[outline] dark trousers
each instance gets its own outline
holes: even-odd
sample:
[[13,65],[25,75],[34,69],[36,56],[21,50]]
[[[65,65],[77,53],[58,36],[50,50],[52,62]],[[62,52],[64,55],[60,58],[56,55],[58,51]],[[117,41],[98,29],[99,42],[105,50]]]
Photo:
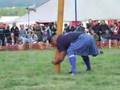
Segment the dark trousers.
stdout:
[[89,56],[81,56],[87,68],[87,70],[91,70],[91,66]]
[[2,47],[3,46],[5,46],[5,38],[4,37],[0,37]]
[[19,37],[18,36],[14,36],[14,44],[18,44],[19,41],[18,40]]
[[6,36],[6,40],[8,41],[5,41],[9,44],[12,44],[12,40],[10,36]]

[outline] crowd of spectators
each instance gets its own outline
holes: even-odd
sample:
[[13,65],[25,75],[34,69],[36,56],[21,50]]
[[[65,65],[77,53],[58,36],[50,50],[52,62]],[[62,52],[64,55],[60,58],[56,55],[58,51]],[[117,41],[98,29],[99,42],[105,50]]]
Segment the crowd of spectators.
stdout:
[[116,45],[116,46],[120,45],[120,21],[114,21],[114,23],[109,24],[104,21],[105,20],[97,21],[98,20],[91,21],[91,20],[87,23],[85,24],[87,25],[83,25],[81,21],[77,26],[78,27],[70,26],[66,24],[65,25],[64,31],[65,33],[73,31],[83,32],[85,29],[85,32],[94,36],[96,40],[97,41],[98,41],[100,46],[102,46],[103,43],[110,43],[114,42],[112,43]]
[[[3,46],[9,45],[24,44],[28,43],[31,44],[40,42],[49,43],[50,38],[55,35],[56,35],[57,25],[54,23],[49,23],[43,24],[37,23],[33,25],[27,25],[29,26],[21,25],[17,26],[16,23],[13,23],[12,27],[9,27],[7,24],[6,27],[0,29],[0,45]],[[109,24],[107,23],[103,20],[100,21],[94,20],[95,21],[89,20],[87,24],[86,22],[86,26],[85,24],[84,26],[82,22],[78,22],[80,23],[75,25],[64,24],[64,29],[63,33],[74,32],[74,31],[79,32],[84,32],[84,31],[89,34],[93,35],[95,37],[96,41],[105,42],[109,42],[110,40],[115,42],[116,44],[120,43],[120,22],[118,21],[113,22],[115,23]]]
[[49,42],[50,37],[51,37],[56,34],[56,28],[55,24],[52,23],[48,24],[39,24],[37,23],[33,25],[27,25],[29,26],[21,25],[17,26],[16,23],[14,23],[11,28],[7,25],[6,26],[6,27],[0,29],[0,45],[5,46],[9,44],[10,45],[23,44],[27,44],[27,43],[31,44],[39,42],[43,42],[45,43]]

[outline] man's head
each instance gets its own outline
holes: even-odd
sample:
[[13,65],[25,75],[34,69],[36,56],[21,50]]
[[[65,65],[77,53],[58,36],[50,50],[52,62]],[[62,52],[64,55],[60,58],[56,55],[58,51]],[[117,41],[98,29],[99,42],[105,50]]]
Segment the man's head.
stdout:
[[16,22],[15,23],[14,21],[13,26],[16,26]]
[[51,45],[56,47],[57,43],[57,39],[58,37],[59,36],[55,35],[51,37],[50,40]]
[[24,30],[24,25],[20,25],[20,29],[23,30]]

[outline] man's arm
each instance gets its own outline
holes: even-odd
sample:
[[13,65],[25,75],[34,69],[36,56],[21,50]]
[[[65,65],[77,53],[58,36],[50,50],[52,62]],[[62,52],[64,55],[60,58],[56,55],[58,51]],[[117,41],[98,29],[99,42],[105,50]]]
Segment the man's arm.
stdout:
[[54,60],[51,62],[56,65],[57,64],[61,63],[64,59],[66,55],[66,52],[64,51],[59,51],[57,50]]

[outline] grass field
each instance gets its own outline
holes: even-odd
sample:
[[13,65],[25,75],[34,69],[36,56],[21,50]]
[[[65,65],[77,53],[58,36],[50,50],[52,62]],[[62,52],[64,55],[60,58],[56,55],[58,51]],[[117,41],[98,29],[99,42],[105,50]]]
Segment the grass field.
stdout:
[[51,63],[52,60],[54,56],[54,50],[34,51],[17,51],[19,52],[14,51],[10,52],[11,51],[0,52],[0,90],[120,90],[120,49],[104,49],[104,54],[94,58],[92,56],[91,58],[92,68],[93,70],[89,72],[86,72],[85,69],[83,62],[79,56],[78,59],[77,72],[78,70],[77,76],[73,77],[67,73],[70,69],[70,66],[67,60],[65,60],[62,64],[62,71],[60,74],[56,74],[54,71],[54,67]]

